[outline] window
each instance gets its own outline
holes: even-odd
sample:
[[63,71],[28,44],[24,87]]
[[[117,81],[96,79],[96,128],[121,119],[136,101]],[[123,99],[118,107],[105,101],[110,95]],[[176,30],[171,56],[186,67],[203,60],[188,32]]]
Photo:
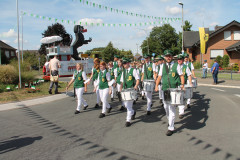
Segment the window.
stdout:
[[61,57],[61,61],[67,61],[67,56],[66,55],[62,55]]
[[210,57],[211,58],[217,58],[215,57],[219,56],[223,57],[224,53],[224,50],[211,50]]
[[11,58],[10,57],[9,51],[5,51],[5,54],[7,58]]
[[224,40],[231,40],[231,31],[224,31]]
[[234,31],[234,40],[240,40],[240,31]]
[[14,57],[15,56],[15,52],[13,51],[11,51],[11,57]]

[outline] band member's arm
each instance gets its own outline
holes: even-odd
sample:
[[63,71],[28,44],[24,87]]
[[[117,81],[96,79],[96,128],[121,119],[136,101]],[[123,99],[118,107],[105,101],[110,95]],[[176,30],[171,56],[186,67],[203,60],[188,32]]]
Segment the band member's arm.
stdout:
[[187,74],[190,86],[192,86],[192,74],[189,68],[187,66],[186,73]]
[[[82,74],[83,80],[86,81],[87,79],[86,73],[83,71]],[[87,92],[87,83],[85,83],[84,86],[84,91]]]
[[93,76],[93,68],[92,71],[91,75],[89,79],[91,80]]
[[136,80],[136,85],[134,87],[135,90],[137,90],[138,86],[140,82],[139,83],[139,78],[140,78],[138,73],[136,69],[134,69],[133,74],[133,75]]
[[141,73],[142,77],[141,75],[141,81],[143,81],[144,77],[144,65],[142,68],[142,75]]
[[68,84],[66,88],[67,91],[68,89],[74,81],[74,74],[73,77],[69,83]]
[[162,76],[158,75],[158,77],[156,81],[155,90],[157,93],[158,89],[158,85],[160,84]]
[[194,70],[192,70],[192,74],[194,78],[196,78]]
[[180,74],[181,86],[182,91],[184,88],[184,78],[183,73],[181,76]]

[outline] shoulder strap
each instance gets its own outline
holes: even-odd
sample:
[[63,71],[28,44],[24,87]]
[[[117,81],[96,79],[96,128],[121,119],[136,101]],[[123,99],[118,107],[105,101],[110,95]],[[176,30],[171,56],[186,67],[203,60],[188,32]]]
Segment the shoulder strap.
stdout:
[[[171,86],[169,76],[169,69],[165,63],[165,67],[168,78],[169,87],[171,88]],[[169,63],[170,66],[169,67],[172,65],[170,64]]]
[[146,66],[146,62],[144,65],[144,75],[146,75],[147,80],[148,78]]

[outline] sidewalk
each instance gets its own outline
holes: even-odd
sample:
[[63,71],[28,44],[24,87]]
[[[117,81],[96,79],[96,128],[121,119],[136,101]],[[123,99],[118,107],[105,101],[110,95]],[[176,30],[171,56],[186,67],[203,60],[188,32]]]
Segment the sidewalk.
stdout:
[[[0,111],[3,111],[13,109],[20,108],[24,106],[29,106],[41,104],[50,102],[71,96],[73,95],[72,91],[67,93],[69,94],[67,95],[64,93],[56,95],[46,96],[47,97],[38,98],[30,100],[23,101],[17,102],[8,103],[4,104],[0,104]],[[219,80],[219,84],[215,85],[211,84],[213,83],[213,79],[212,78],[208,78],[204,79],[199,78],[197,79],[198,83],[198,86],[203,86],[218,87],[229,88],[233,88],[240,89],[240,81],[234,80]]]

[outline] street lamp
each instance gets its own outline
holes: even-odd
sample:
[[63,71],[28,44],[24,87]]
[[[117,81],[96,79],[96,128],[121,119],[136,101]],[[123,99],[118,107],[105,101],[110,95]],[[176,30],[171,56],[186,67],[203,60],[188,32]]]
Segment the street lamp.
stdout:
[[18,39],[17,37],[18,41],[18,60],[19,74],[19,88],[21,88],[21,75],[20,60],[20,50],[19,35],[19,17],[18,4],[18,0],[16,0],[16,4],[17,16],[17,22],[18,34],[17,35]]
[[135,29],[143,30],[147,36],[147,40],[148,52],[148,56],[149,54],[149,45],[148,38],[148,34],[146,29],[137,28]]
[[184,54],[184,50],[183,39],[183,31],[184,33],[183,24],[183,3],[182,2],[178,2],[180,3],[178,4],[182,6],[182,54]]

